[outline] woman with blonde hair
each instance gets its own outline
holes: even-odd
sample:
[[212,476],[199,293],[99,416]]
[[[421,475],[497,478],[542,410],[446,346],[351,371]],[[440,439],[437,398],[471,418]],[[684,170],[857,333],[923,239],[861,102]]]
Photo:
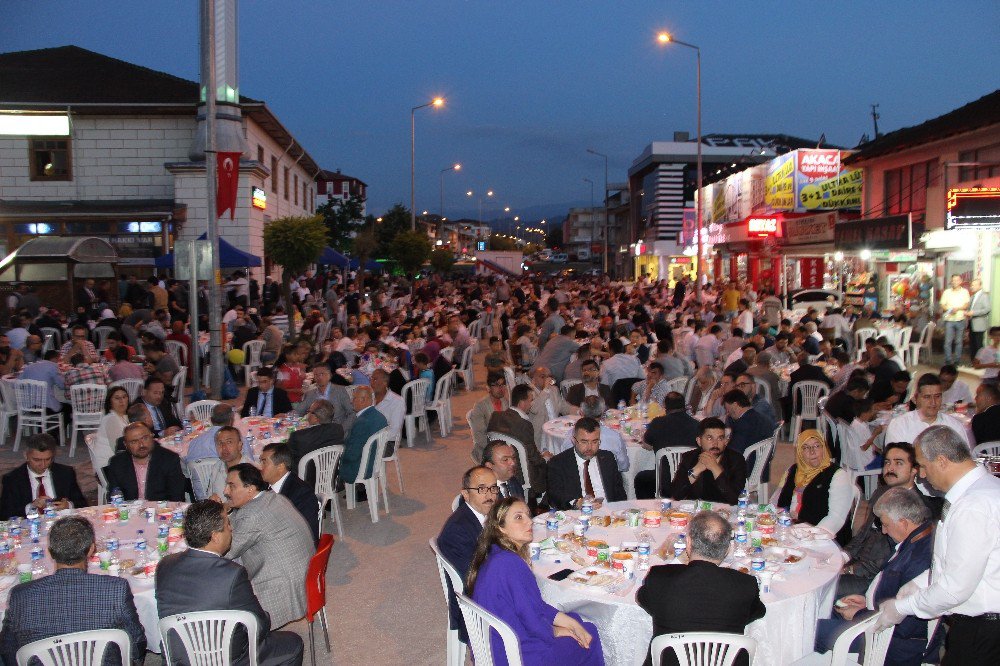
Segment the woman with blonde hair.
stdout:
[[852,527],[849,518],[853,497],[853,491],[849,475],[832,461],[832,457],[824,437],[818,430],[811,429],[801,432],[795,444],[796,462],[788,470],[778,485],[778,489],[771,502],[777,507],[788,509],[796,522],[807,523],[824,529],[836,537],[840,545],[845,545],[851,538]]
[[[467,594],[477,603],[509,625],[519,639],[522,660],[525,666],[540,666],[552,664],[604,665],[604,657],[595,626],[581,621],[578,615],[564,613],[544,602],[529,564],[528,545],[532,540],[532,515],[523,500],[512,496],[497,501],[486,518],[467,576],[466,585]],[[491,632],[491,645],[495,663],[499,666],[508,664],[500,635]]]

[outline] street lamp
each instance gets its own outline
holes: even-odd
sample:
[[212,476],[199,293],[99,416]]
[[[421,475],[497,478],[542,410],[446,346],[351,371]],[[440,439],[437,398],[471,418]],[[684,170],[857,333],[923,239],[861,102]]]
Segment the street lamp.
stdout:
[[[483,197],[479,195],[478,199],[479,211],[479,218],[478,220],[482,225],[483,221]],[[489,190],[485,193],[485,197],[490,198],[494,196],[493,190]],[[466,192],[466,196],[471,198],[474,196],[474,192],[470,190]]]
[[700,190],[703,184],[702,137],[702,105],[701,82],[701,61],[700,48],[692,44],[677,40],[668,32],[659,32],[656,39],[662,45],[675,44],[692,49],[696,52],[697,123],[697,182],[695,190],[696,200],[697,269],[696,296],[700,302],[702,294],[702,280],[704,273],[704,261],[702,241],[703,226],[702,201]]
[[444,105],[444,97],[435,97],[432,101],[411,108],[411,204],[410,208],[411,212],[411,231],[416,229],[415,200],[415,112],[420,109],[428,107],[439,108]]
[[608,156],[589,148],[588,147],[587,152],[604,159],[605,167],[604,190],[604,240],[603,244],[604,248],[603,257],[603,273],[608,274],[608,244],[609,240],[607,196],[608,184]]
[[439,213],[442,221],[439,223],[438,238],[440,238],[443,232],[444,210],[444,175],[449,172],[461,170],[462,166],[459,162],[440,171],[440,202]]
[[591,251],[594,243],[594,230],[596,226],[594,218],[594,181],[588,178],[583,178],[583,182],[589,183],[590,187],[590,209],[589,213],[590,231],[590,249]]

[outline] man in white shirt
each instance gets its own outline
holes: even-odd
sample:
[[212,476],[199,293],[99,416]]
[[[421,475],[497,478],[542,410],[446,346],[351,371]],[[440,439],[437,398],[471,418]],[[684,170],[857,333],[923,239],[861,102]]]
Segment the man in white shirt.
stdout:
[[945,363],[958,364],[961,360],[963,348],[963,339],[967,322],[966,313],[972,300],[968,290],[964,289],[962,276],[956,274],[951,277],[951,286],[943,291],[940,298],[940,304],[942,312],[941,318],[945,331],[944,351],[945,355]]
[[754,329],[754,323],[753,314],[750,308],[749,301],[745,299],[741,299],[739,303],[739,312],[736,317],[734,323],[734,327],[739,328],[745,332],[748,336]]
[[968,432],[964,424],[953,416],[941,413],[943,391],[940,378],[932,373],[925,373],[919,378],[914,398],[917,408],[893,418],[886,429],[885,442],[913,442],[917,436],[929,427],[935,425],[944,425],[953,429],[971,450]]
[[357,347],[355,342],[352,336],[356,334],[354,329],[348,329],[348,333],[346,336],[340,328],[334,328],[332,332],[332,336],[334,343],[334,350],[340,352],[351,351],[355,351]]
[[229,468],[236,464],[245,463],[256,464],[251,456],[246,455],[243,450],[241,432],[232,425],[220,427],[215,434],[215,441],[217,457],[212,459],[212,465],[207,464],[203,474],[192,474],[191,480],[194,493],[196,499],[212,498],[220,502],[224,492]]
[[644,375],[642,366],[634,355],[624,353],[624,346],[619,338],[613,337],[609,342],[609,348],[613,356],[602,363],[600,371],[601,382],[614,390],[615,382],[621,379],[631,378],[642,379]]
[[406,404],[402,397],[388,389],[389,374],[383,369],[377,369],[372,373],[370,384],[374,394],[375,402],[375,408],[385,416],[390,430],[397,442],[401,433],[406,412]]
[[973,362],[973,367],[977,369],[983,369],[982,382],[996,384],[1000,373],[1000,327],[995,326],[990,328],[989,332],[990,344],[978,351]]
[[833,329],[833,334],[835,339],[841,339],[849,344],[852,342],[850,333],[851,325],[842,313],[842,308],[834,308],[826,313],[822,320],[822,328]]
[[942,366],[939,372],[943,392],[942,403],[947,405],[951,405],[961,402],[967,404],[971,404],[974,400],[973,396],[968,384],[958,379],[958,369],[953,365],[946,364]]
[[[620,432],[602,424],[600,428],[600,449],[611,452],[614,456],[620,472],[628,471],[630,463],[625,442]],[[581,405],[580,413],[581,417],[590,417],[600,422],[601,418],[606,410],[606,406],[603,400],[597,396],[589,396]],[[565,439],[564,450],[573,446],[572,434]]]
[[707,334],[700,337],[694,345],[694,354],[698,367],[712,367],[715,363],[719,356],[721,343],[719,339],[721,332],[721,327],[714,323],[710,328]]
[[945,493],[945,504],[935,537],[929,586],[908,597],[885,600],[880,606],[882,613],[879,626],[894,626],[910,615],[926,619],[949,615],[950,624],[942,666],[1000,663],[1000,480],[992,475],[972,458],[966,443],[949,427],[933,426],[922,433],[914,443],[921,476],[937,490]]

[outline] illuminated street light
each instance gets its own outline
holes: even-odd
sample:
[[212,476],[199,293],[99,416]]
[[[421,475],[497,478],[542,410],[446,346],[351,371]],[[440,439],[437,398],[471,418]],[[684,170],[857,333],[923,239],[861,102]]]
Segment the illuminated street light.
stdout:
[[410,208],[411,214],[411,230],[415,230],[416,226],[415,211],[415,112],[420,109],[430,107],[439,108],[444,105],[444,97],[437,96],[430,102],[420,105],[411,108],[411,204]]

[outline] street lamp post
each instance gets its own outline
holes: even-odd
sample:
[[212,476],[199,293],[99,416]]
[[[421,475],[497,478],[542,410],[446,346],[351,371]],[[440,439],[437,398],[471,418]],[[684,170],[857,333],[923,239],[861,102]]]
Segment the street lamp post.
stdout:
[[594,218],[594,181],[588,178],[583,178],[584,182],[589,183],[590,187],[590,209],[589,213],[590,231],[590,239],[588,257],[592,250],[594,242],[594,230],[596,226]]
[[438,238],[441,238],[441,234],[443,233],[444,217],[444,175],[449,172],[461,170],[462,166],[459,162],[440,171],[440,196],[439,215],[440,217],[438,233]]
[[608,208],[607,204],[608,196],[608,156],[589,148],[588,147],[587,152],[604,159],[605,166],[604,189],[604,224],[603,261],[602,265],[604,274],[608,274],[608,263],[609,233]]
[[657,36],[658,42],[662,44],[672,43],[695,50],[696,56],[697,121],[697,181],[695,189],[696,203],[697,269],[696,287],[695,291],[697,299],[701,302],[704,270],[703,241],[702,239],[703,231],[702,197],[700,195],[700,190],[703,184],[702,133],[702,103],[701,80],[701,61],[700,48],[695,45],[674,39],[668,32],[660,32]]
[[436,97],[430,102],[410,108],[411,110],[411,204],[410,208],[411,212],[411,231],[415,230],[416,226],[415,203],[415,112],[420,109],[428,107],[433,107],[438,108],[444,105],[444,98],[440,97]]

